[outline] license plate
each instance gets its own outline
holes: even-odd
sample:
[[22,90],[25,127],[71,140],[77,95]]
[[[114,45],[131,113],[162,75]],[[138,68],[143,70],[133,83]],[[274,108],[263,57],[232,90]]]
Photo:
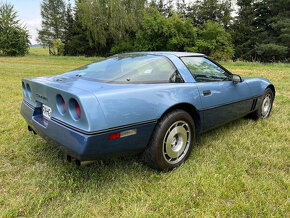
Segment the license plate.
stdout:
[[43,104],[42,107],[42,114],[45,119],[50,120],[51,119],[52,109],[48,106]]

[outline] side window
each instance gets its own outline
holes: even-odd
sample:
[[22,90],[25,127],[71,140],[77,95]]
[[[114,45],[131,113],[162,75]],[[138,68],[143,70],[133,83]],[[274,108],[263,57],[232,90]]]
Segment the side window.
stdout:
[[182,57],[181,59],[187,67],[196,81],[199,82],[208,82],[223,81],[227,81],[231,80],[231,78],[229,74],[221,68],[209,60],[203,57]]

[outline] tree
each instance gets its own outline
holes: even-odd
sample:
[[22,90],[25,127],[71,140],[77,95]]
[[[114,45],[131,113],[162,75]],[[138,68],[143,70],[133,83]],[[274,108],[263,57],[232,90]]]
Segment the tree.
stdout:
[[121,44],[125,45],[131,41],[135,34],[138,26],[139,20],[137,14],[140,10],[144,8],[146,0],[125,0],[127,1],[119,0],[87,0],[85,1],[80,1],[78,4],[80,9],[78,14],[82,25],[87,31],[87,35],[90,43],[90,47],[95,47],[98,55],[104,55],[109,53],[112,48],[116,45]]
[[250,61],[254,59],[255,54],[254,50],[255,46],[255,42],[253,38],[253,37],[255,33],[255,27],[253,26],[253,22],[255,18],[255,13],[254,0],[238,0],[237,5],[239,6],[238,15],[235,19],[233,24],[231,27],[231,33],[235,50],[234,59],[242,59]]
[[228,28],[230,24],[232,18],[231,15],[232,10],[231,7],[231,1],[229,0],[219,1],[221,0],[197,0],[192,4],[188,6],[187,12],[187,16],[193,20],[193,25],[197,27],[200,27],[204,23],[208,21],[217,22],[225,28]]
[[184,48],[194,46],[196,37],[196,33],[195,29],[190,22],[190,20],[181,18],[182,17],[174,13],[168,18],[161,14],[157,9],[149,8],[145,14],[143,20],[141,27],[137,33],[136,46],[138,50],[153,51],[162,51],[169,50],[180,51],[184,51]]
[[290,0],[266,0],[262,1],[256,0],[238,0],[239,14],[231,28],[233,40],[235,47],[235,59],[241,58],[240,59],[252,61],[253,60],[263,61],[265,62],[290,60]]
[[[38,31],[38,41],[43,45],[48,46],[53,49],[53,42],[58,39],[62,41],[64,40],[65,16],[65,4],[63,0],[44,0],[41,4],[42,27],[42,29]],[[54,51],[50,49],[50,53],[54,55]]]
[[255,53],[258,60],[265,62],[290,60],[290,41],[289,43],[290,35],[290,0],[265,0],[263,1],[259,1],[255,3],[255,18],[253,24],[256,30],[253,39],[256,43],[255,48]]
[[1,5],[0,6],[0,54],[2,53],[4,55],[13,56],[24,55],[28,53],[30,43],[28,31],[25,26],[22,26],[17,18],[17,13],[14,9],[13,5],[7,4],[3,4]]
[[156,9],[165,16],[168,17],[172,16],[173,8],[174,8],[173,4],[173,0],[166,0],[168,1],[160,0],[153,0],[151,1],[150,2],[149,7],[152,8]]
[[203,53],[209,56],[214,59],[223,60],[231,59],[233,56],[234,52],[233,47],[231,42],[231,38],[230,34],[226,32],[224,28],[218,23],[210,21],[209,21],[205,23],[204,23],[198,31],[198,35],[196,43],[196,46],[186,48],[187,51],[194,52],[198,52]]
[[78,0],[73,10],[72,10],[70,2],[68,5],[66,11],[65,25],[64,38],[64,55],[68,55],[77,56],[82,55],[91,56],[98,55],[97,50],[94,43],[90,43],[88,35],[88,30],[85,28],[80,19],[80,9],[79,7],[81,0]]

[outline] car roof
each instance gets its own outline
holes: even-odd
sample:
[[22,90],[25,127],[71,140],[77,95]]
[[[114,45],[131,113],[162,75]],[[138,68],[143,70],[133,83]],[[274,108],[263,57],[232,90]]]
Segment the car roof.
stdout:
[[163,55],[167,54],[174,55],[178,57],[194,56],[198,56],[202,57],[206,56],[206,55],[199,53],[186,52],[182,52],[166,51],[155,51],[153,52],[139,52],[123,53],[124,54],[148,54],[159,55]]

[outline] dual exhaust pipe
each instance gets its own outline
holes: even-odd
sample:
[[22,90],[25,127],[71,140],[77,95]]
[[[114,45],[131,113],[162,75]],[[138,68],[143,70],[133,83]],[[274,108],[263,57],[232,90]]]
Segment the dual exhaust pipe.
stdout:
[[37,133],[33,130],[31,126],[28,125],[28,131],[33,132],[34,135],[37,135]]
[[69,155],[66,155],[66,159],[68,163],[72,163],[74,161],[76,166],[79,167],[88,165],[93,163],[96,161],[81,161],[77,159],[73,160],[75,159],[73,158]]

